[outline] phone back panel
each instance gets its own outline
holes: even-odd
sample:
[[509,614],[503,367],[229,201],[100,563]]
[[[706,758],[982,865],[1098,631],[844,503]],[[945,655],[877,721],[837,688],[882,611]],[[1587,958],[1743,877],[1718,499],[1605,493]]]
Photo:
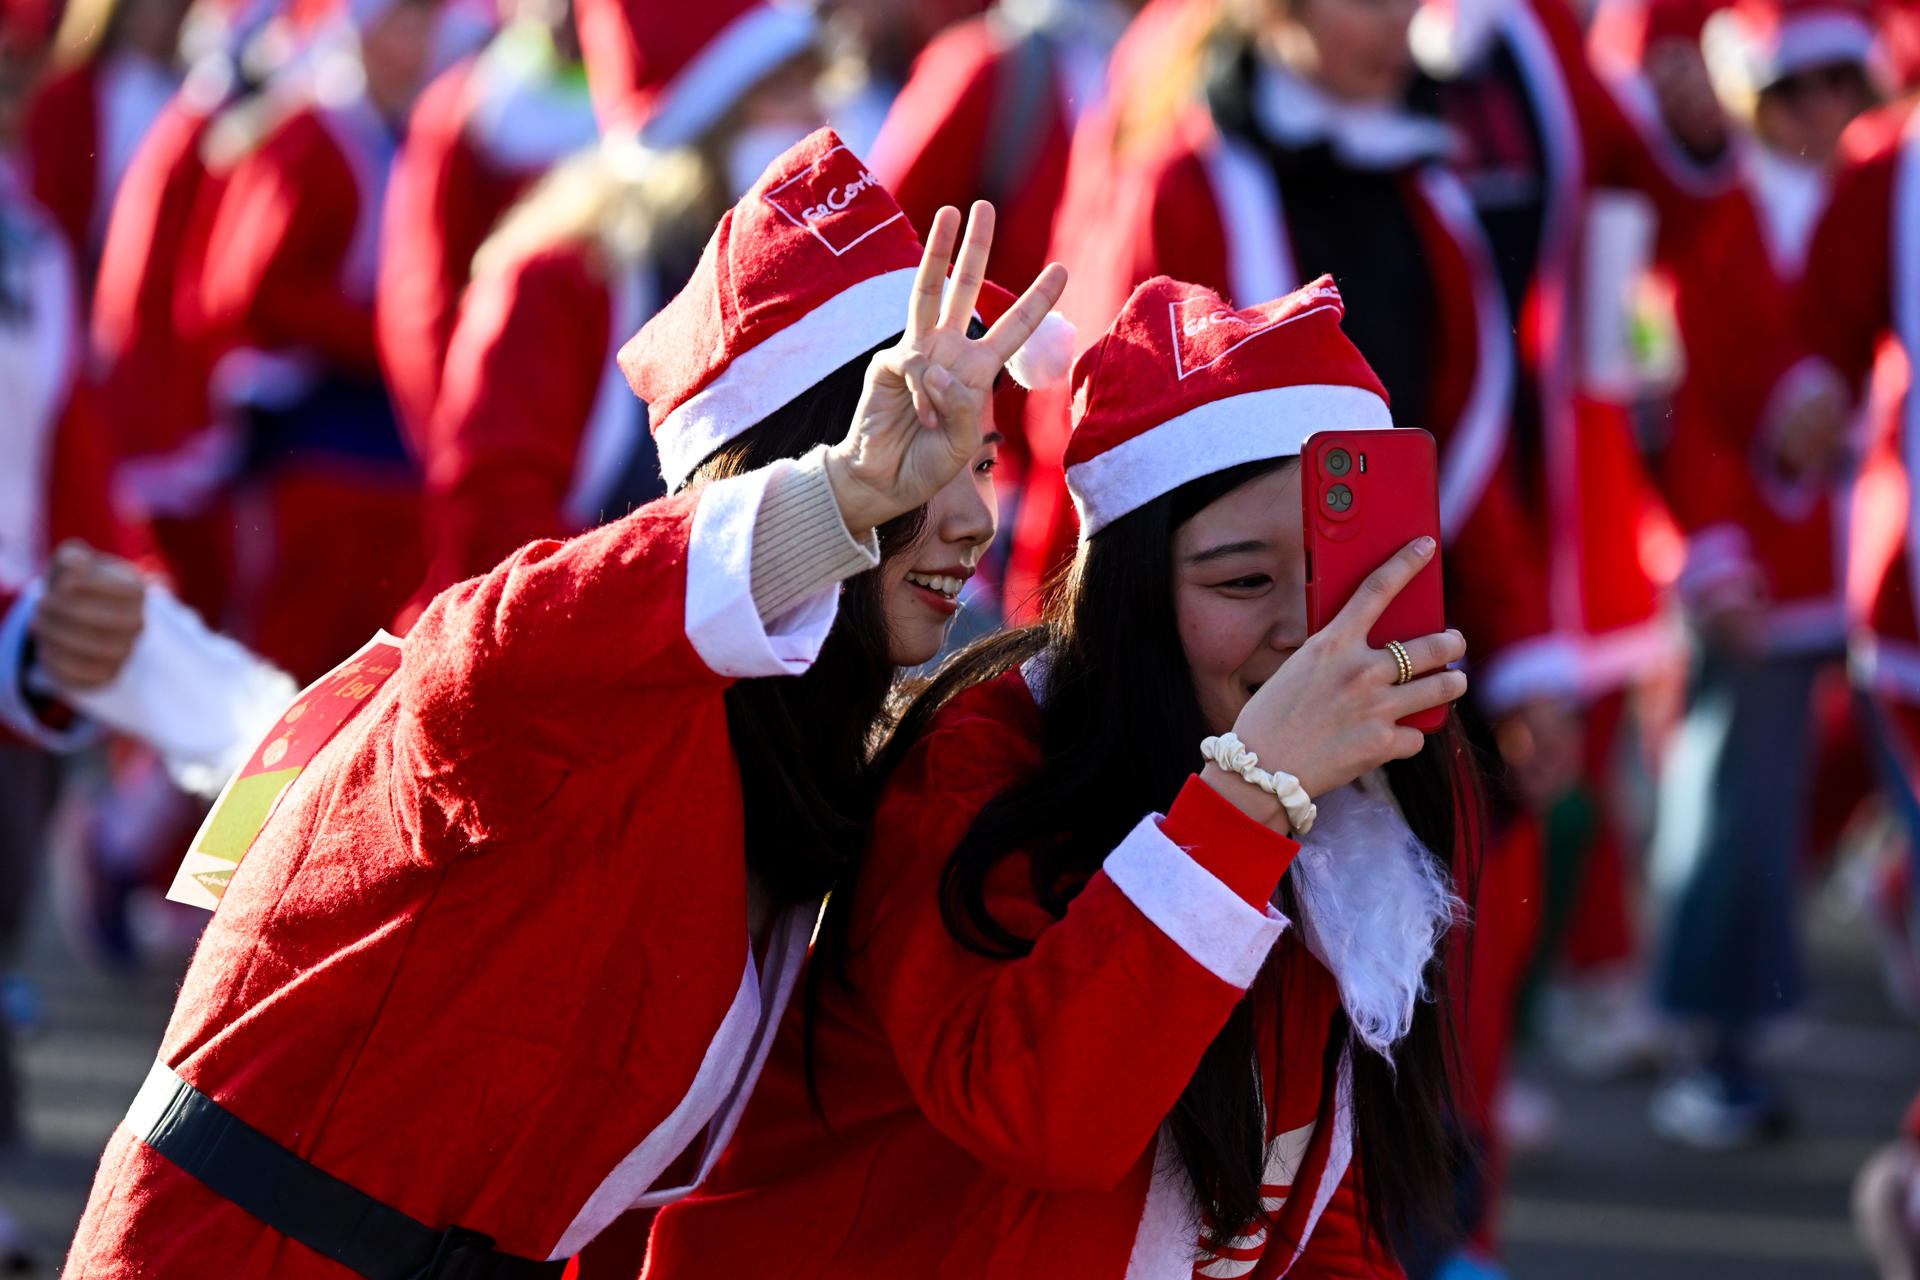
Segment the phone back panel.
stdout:
[[[1328,431],[1310,436],[1303,447],[1301,484],[1307,569],[1306,592],[1310,629],[1317,633],[1338,614],[1368,575],[1419,535],[1440,539],[1436,447],[1432,436],[1422,429]],[[1407,641],[1445,629],[1441,558],[1439,551],[1389,605],[1369,632],[1369,641],[1376,649],[1389,640]],[[1432,733],[1445,723],[1449,709],[1443,705],[1402,722]]]

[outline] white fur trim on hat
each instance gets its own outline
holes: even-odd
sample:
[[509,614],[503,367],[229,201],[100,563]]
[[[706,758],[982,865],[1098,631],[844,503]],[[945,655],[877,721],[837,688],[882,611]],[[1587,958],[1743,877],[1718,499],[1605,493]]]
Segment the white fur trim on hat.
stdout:
[[861,280],[730,362],[714,381],[671,411],[655,430],[663,475],[670,491],[679,489],[696,466],[710,453],[818,383],[822,378],[903,330],[916,270],[900,269]]
[[1390,428],[1393,424],[1386,402],[1374,392],[1352,385],[1304,384],[1260,390],[1205,403],[1067,469],[1067,481],[1080,518],[1081,538],[1089,537],[1110,522],[1192,480],[1247,462],[1298,455],[1305,439],[1316,431]]
[[662,151],[694,141],[713,125],[762,77],[810,46],[817,38],[821,27],[815,13],[799,4],[784,2],[759,5],[739,16],[719,33],[665,86],[640,133],[642,143]]
[[1063,382],[1071,370],[1076,334],[1074,326],[1057,312],[1049,312],[1032,334],[1007,362],[1007,373],[1021,386],[1029,390],[1050,388]]
[[1772,72],[1770,79],[1782,78],[1808,68],[1834,63],[1866,63],[1873,49],[1874,33],[1870,24],[1859,15],[1847,11],[1827,10],[1797,15],[1788,19],[1781,26],[1768,70]]

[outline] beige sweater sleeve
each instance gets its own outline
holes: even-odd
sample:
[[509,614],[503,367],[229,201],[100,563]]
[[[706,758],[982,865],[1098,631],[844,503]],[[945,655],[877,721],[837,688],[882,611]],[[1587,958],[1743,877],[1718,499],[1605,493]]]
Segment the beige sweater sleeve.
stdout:
[[811,595],[879,564],[879,542],[872,531],[856,541],[843,521],[825,467],[826,446],[821,446],[790,465],[777,468],[768,482],[755,521],[750,564],[753,599],[762,621],[770,624]]

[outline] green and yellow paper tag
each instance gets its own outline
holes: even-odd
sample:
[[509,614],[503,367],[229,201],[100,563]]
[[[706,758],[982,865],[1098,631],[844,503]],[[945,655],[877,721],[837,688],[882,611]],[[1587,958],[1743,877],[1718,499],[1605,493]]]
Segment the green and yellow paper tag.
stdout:
[[218,905],[235,871],[294,780],[352,714],[373,697],[400,664],[401,642],[382,630],[356,654],[301,693],[272,726],[241,769],[229,780],[194,838],[167,895],[169,899],[211,910]]

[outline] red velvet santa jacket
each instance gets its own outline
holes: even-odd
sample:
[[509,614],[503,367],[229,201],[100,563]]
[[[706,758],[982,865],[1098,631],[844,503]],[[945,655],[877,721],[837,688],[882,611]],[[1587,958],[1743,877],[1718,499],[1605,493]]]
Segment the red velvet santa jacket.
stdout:
[[216,352],[208,341],[197,295],[207,238],[226,172],[213,173],[204,154],[219,111],[230,102],[231,73],[211,63],[177,92],[155,121],[126,172],[109,219],[94,292],[91,338],[105,414],[113,425],[123,454],[121,479],[149,511],[166,517],[196,514],[237,464],[238,442],[213,424],[207,388]]
[[529,539],[578,533],[605,520],[625,470],[641,452],[652,458],[645,407],[635,400],[614,359],[619,343],[643,324],[660,302],[651,271],[613,265],[598,247],[574,240],[534,253],[475,281],[462,306],[426,451],[426,532],[430,562],[425,595],[486,570]]
[[529,58],[526,33],[509,29],[481,53],[450,68],[428,86],[413,109],[386,196],[375,312],[380,358],[402,422],[417,451],[429,427],[461,297],[469,279],[474,256],[499,219],[528,186],[564,155],[592,142],[597,131],[583,80],[577,73]]
[[[1867,427],[1888,429],[1908,481],[1904,510],[1881,507],[1884,518],[1860,522],[1849,575],[1849,593],[1866,625],[1855,645],[1853,671],[1875,691],[1903,702],[1920,702],[1920,617],[1916,617],[1919,522],[1914,519],[1915,475],[1920,475],[1920,398],[1910,394],[1912,352],[1920,349],[1920,127],[1920,115],[1909,101],[1854,122],[1842,148],[1854,160],[1836,177],[1833,195],[1812,244],[1797,309],[1806,348],[1829,362],[1862,397]],[[1890,534],[1905,518],[1903,534],[1869,539],[1869,533]]]
[[[819,1111],[809,1094],[803,1007],[789,1008],[763,1079],[729,1150],[700,1194],[661,1213],[649,1247],[649,1278],[731,1277],[763,1270],[773,1241],[782,1277],[1024,1277],[1399,1276],[1397,1265],[1362,1247],[1353,1167],[1349,1060],[1324,1070],[1340,993],[1270,901],[1299,846],[1247,818],[1196,777],[1164,816],[1147,815],[1057,919],[1036,900],[1026,861],[1011,858],[989,876],[986,902],[1000,924],[1037,942],[1024,959],[985,958],[958,944],[941,917],[944,862],[984,806],[1038,762],[1039,713],[1023,676],[1015,671],[957,696],[909,755],[884,792],[848,922],[849,985],[821,975],[812,1059]],[[1247,991],[1279,1024],[1284,1057],[1264,1062],[1269,1129],[1267,1203],[1275,1219],[1220,1257],[1204,1257],[1196,1208],[1181,1164],[1160,1129],[1204,1052]]]
[[[1518,503],[1511,470],[1507,412],[1513,373],[1507,322],[1478,225],[1456,182],[1438,165],[1407,167],[1398,185],[1430,263],[1432,293],[1438,313],[1430,320],[1429,397],[1424,416],[1440,447],[1440,486],[1450,610],[1474,647],[1481,693],[1499,703],[1503,684],[1525,679],[1547,627],[1546,588],[1532,550],[1538,542]],[[1215,288],[1237,304],[1279,296],[1300,285],[1278,179],[1254,148],[1217,130],[1204,112],[1194,112],[1157,157],[1129,178],[1140,190],[1114,198],[1115,215],[1128,219],[1129,232],[1111,242],[1104,272],[1133,284],[1160,273]]]
[[[763,626],[748,583],[754,526],[771,471],[757,472],[661,501],[568,543],[540,542],[437,599],[405,641],[400,668],[301,773],[261,833],[202,937],[159,1054],[181,1077],[309,1162],[424,1223],[468,1226],[521,1257],[566,1258],[626,1209],[681,1194],[653,1184],[705,1130],[700,1173],[724,1147],[802,962],[814,915],[804,907],[779,914],[759,966],[749,951],[740,785],[731,757],[723,693],[734,678],[799,673],[812,662],[837,611],[838,589],[820,590]],[[120,1129],[108,1144],[66,1276],[346,1280],[351,1273],[276,1234]]]
[[1768,449],[1783,413],[1822,378],[1800,345],[1793,309],[1813,225],[1785,205],[1814,193],[1783,191],[1782,183],[1808,179],[1751,146],[1740,186],[1661,223],[1658,261],[1673,283],[1686,372],[1672,404],[1672,431],[1664,459],[1667,503],[1689,537],[1688,560],[1679,585],[1689,597],[1710,601],[1717,592],[1758,589],[1764,593],[1768,644],[1781,653],[1838,649],[1844,640],[1848,486],[1788,482],[1771,463]]
[[239,399],[275,403],[299,394],[318,370],[376,381],[380,374],[374,343],[373,300],[381,205],[392,160],[393,136],[363,97],[332,106],[311,103],[293,110],[232,170],[214,216],[199,293],[208,326],[245,350],[245,369],[229,354],[229,376]]
[[90,264],[100,248],[117,188],[145,135],[178,84],[171,71],[128,49],[89,57],[47,80],[33,95],[24,124],[24,137],[33,193],[67,235],[83,263]]

